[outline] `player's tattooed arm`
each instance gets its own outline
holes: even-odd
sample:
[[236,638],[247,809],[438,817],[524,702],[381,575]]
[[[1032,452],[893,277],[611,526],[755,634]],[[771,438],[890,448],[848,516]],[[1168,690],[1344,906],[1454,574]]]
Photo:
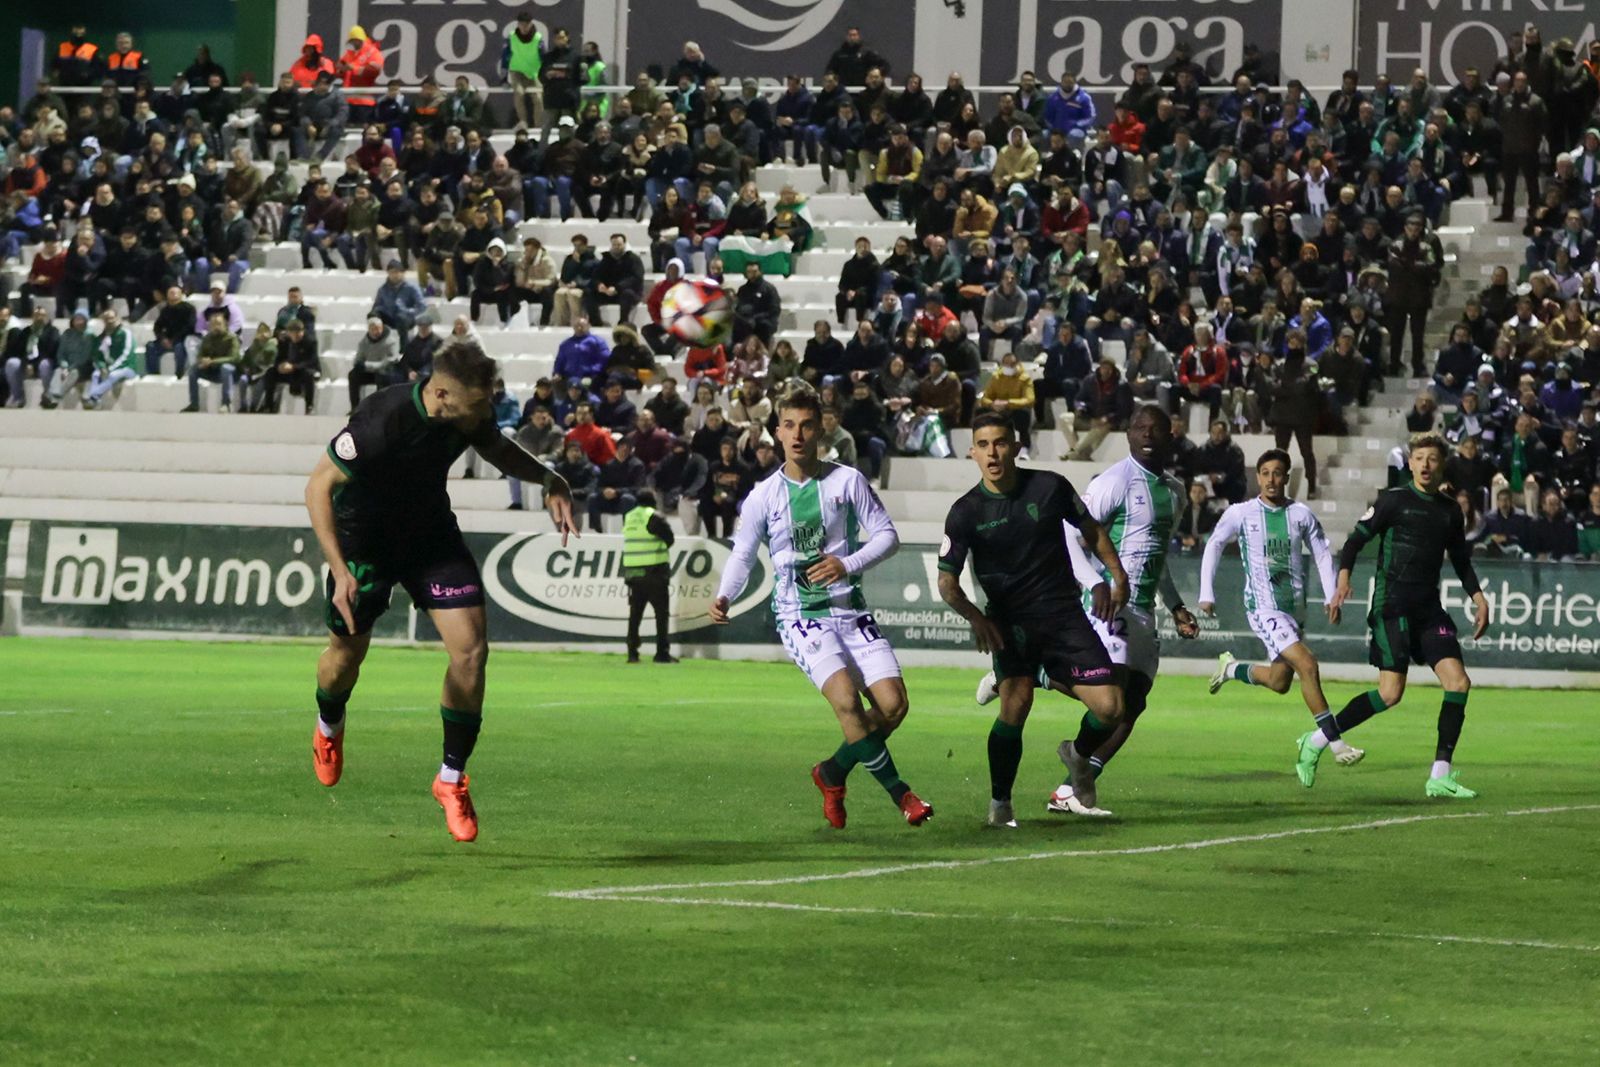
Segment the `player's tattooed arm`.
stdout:
[[330,458],[326,451],[309,477],[305,492],[305,501],[313,530],[329,567],[335,585],[331,602],[346,624],[348,634],[356,632],[353,608],[358,583],[348,566],[336,535],[333,500],[333,493],[350,478]]
[[1095,616],[1108,624],[1126,604],[1129,597],[1129,587],[1127,577],[1110,536],[1101,524],[1086,515],[1078,525],[1084,542],[1100,560],[1110,578],[1110,588],[1106,589],[1104,585],[1096,586],[1093,593]]
[[991,653],[1004,647],[1004,639],[1000,627],[973,603],[962,588],[957,573],[941,569],[938,573],[938,589],[941,597],[948,606],[963,616],[971,625],[978,650],[984,653]]

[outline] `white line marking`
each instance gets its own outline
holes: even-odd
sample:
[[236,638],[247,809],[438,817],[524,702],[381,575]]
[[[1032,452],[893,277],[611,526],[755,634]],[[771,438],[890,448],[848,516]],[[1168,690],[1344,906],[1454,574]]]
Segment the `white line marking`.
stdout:
[[[721,907],[846,915],[859,915],[938,920],[968,920],[1091,926],[1107,928],[1160,928],[1177,930],[1222,931],[1243,936],[1288,936],[1287,932],[1248,929],[1235,925],[1184,923],[1158,920],[1011,915],[988,915],[976,913],[944,913],[892,908],[829,906],[773,901],[646,895],[619,895],[582,898],[587,900],[626,903],[645,903],[697,907]],[[1293,936],[1303,935],[1421,941],[1592,953],[1600,953],[1600,946],[1551,942],[1541,940],[1498,938],[1466,935],[1418,934],[1388,931],[1359,931],[1324,929],[1293,930]]]
[[1058,850],[961,860],[921,862],[829,873],[773,878],[602,887],[551,892],[549,896],[568,899],[601,899],[640,894],[670,893],[674,891],[743,887],[769,887],[877,877],[923,870],[953,870],[1009,863],[1074,858],[1144,855],[1184,851],[1196,851],[1228,845],[1271,841],[1303,836],[1360,831],[1427,822],[1504,816],[1510,817],[1600,810],[1600,804],[1532,808],[1500,812],[1456,812],[1399,817],[1332,826],[1299,828],[1251,835],[1237,835],[1183,842],[1112,849],[1082,849]]

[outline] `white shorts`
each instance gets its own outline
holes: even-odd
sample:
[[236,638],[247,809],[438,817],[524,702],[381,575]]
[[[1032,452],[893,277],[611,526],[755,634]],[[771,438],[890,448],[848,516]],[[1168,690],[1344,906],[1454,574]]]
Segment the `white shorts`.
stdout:
[[1157,674],[1160,658],[1160,643],[1155,620],[1140,609],[1125,606],[1108,625],[1090,613],[1090,621],[1113,664],[1127,667],[1130,671],[1140,673],[1153,680]]
[[1270,661],[1277,661],[1285,650],[1302,640],[1303,623],[1287,612],[1275,610],[1247,611],[1247,618],[1252,630],[1263,643]]
[[871,614],[798,620],[778,623],[778,632],[792,660],[819,690],[837,671],[846,670],[860,691],[884,679],[901,676],[901,669],[892,646],[880,632]]

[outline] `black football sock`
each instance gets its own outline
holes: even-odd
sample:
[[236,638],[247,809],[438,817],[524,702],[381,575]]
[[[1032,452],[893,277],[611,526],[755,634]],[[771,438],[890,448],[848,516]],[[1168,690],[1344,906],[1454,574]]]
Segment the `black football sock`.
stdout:
[[1085,711],[1080,724],[1080,731],[1073,743],[1074,748],[1078,755],[1086,760],[1092,759],[1095,753],[1114,733],[1115,727],[1104,724],[1090,711]]
[[353,692],[352,688],[339,693],[330,692],[318,686],[316,690],[316,700],[320,722],[325,728],[323,732],[328,736],[333,736],[339,733],[343,728],[348,700]]
[[1358,695],[1350,700],[1347,704],[1335,717],[1335,724],[1340,734],[1347,732],[1362,724],[1375,715],[1385,710],[1387,706],[1378,690],[1374,689]]
[[470,712],[453,709],[440,705],[444,736],[443,753],[443,766],[458,773],[464,773],[466,763],[474,748],[481,728],[482,717],[480,712]]
[[1438,721],[1438,736],[1435,760],[1447,762],[1451,761],[1463,727],[1468,693],[1462,692],[1444,691]]
[[[1125,712],[1123,718],[1113,730],[1107,742],[1098,748],[1089,761],[1092,773],[1096,779],[1103,773],[1104,768],[1125,744],[1139,718],[1146,709],[1148,697],[1152,684],[1141,674],[1136,674],[1130,680],[1125,692]],[[1063,784],[1071,784],[1069,776]]]
[[844,784],[850,772],[859,761],[852,744],[844,741],[833,754],[819,764],[819,773],[824,783],[830,786],[839,786]]
[[996,718],[988,737],[987,749],[991,781],[991,795],[994,800],[1007,802],[1011,799],[1013,787],[1023,753],[1022,726],[1008,724]]

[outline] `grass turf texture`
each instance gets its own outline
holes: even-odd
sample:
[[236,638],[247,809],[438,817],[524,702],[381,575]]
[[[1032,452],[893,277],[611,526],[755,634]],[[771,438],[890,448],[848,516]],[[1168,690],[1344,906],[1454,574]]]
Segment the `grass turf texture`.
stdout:
[[[495,654],[482,742],[471,766],[483,834],[473,846],[451,843],[427,786],[439,762],[438,651],[375,649],[350,708],[345,781],[330,791],[315,783],[310,758],[313,647],[0,640],[0,734],[8,740],[0,894],[0,1063],[369,1062],[731,1064],[1160,1063],[1208,1055],[1252,1063],[1580,1062],[1596,1048],[1600,926],[1593,904],[1596,810],[1506,818],[1506,810],[1596,802],[1593,692],[1475,691],[1458,757],[1477,802],[1426,801],[1421,793],[1432,751],[1438,690],[1422,689],[1351,737],[1370,753],[1354,770],[1325,762],[1315,791],[1295,782],[1293,740],[1310,722],[1299,701],[1234,684],[1212,699],[1199,678],[1163,678],[1135,739],[1101,781],[1116,821],[1046,817],[1041,801],[1060,776],[1054,746],[1075,729],[1079,708],[1061,696],[1043,698],[1031,721],[1018,792],[1020,831],[986,831],[988,713],[970,702],[974,671],[911,669],[912,717],[891,745],[903,774],[939,811],[931,825],[911,830],[864,770],[851,775],[849,829],[827,830],[806,769],[838,743],[831,715],[791,665],[696,662],[626,668],[618,657]],[[866,913],[551,897],[550,893],[597,887],[794,877],[883,866],[1141,846],[1469,811],[1491,815],[1145,854],[1037,859],[809,883],[670,890],[661,895],[870,911]],[[1334,684],[1335,706],[1357,690]]]

